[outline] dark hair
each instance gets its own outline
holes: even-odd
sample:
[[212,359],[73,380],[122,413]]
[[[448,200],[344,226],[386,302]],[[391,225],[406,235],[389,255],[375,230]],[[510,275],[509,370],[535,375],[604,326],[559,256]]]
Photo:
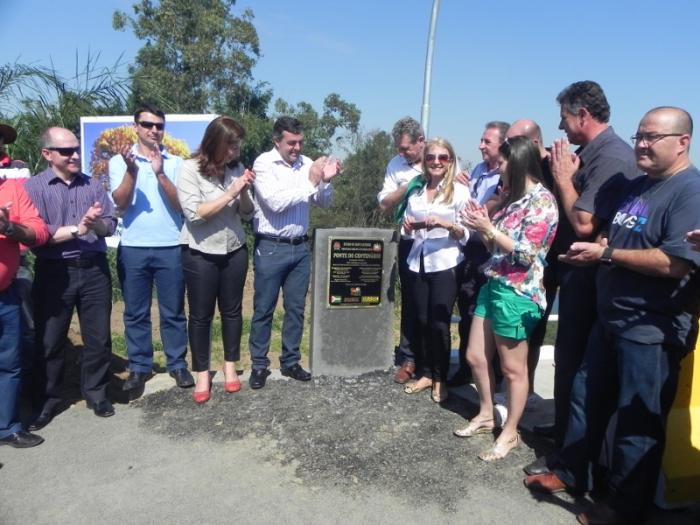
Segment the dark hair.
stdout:
[[301,122],[295,118],[287,116],[281,116],[275,122],[273,128],[273,139],[276,141],[281,140],[285,131],[292,134],[299,134],[303,133],[303,127]]
[[499,148],[499,152],[507,164],[505,171],[502,175],[504,179],[504,184],[508,187],[509,193],[502,207],[505,208],[514,202],[522,198],[525,194],[526,181],[528,177],[540,183],[542,179],[541,164],[541,160],[539,152],[534,143],[528,138],[524,136],[516,136],[503,142]]
[[204,177],[211,178],[221,178],[225,172],[227,154],[230,146],[245,137],[245,131],[242,126],[233,119],[226,116],[220,116],[210,122],[206,129],[199,148],[194,155],[199,161],[200,174]]
[[134,113],[134,122],[138,124],[139,120],[140,114],[146,112],[153,114],[161,118],[165,121],[165,115],[163,111],[158,107],[150,103],[144,103],[139,106]]
[[608,123],[610,116],[610,107],[603,91],[600,85],[593,81],[580,81],[571,84],[559,93],[556,99],[562,108],[568,113],[575,115],[581,108],[585,108],[597,122]]
[[506,122],[502,121],[491,121],[485,124],[485,129],[494,129],[498,130],[499,134],[499,139],[501,143],[505,140],[510,124]]
[[412,143],[415,144],[420,138],[426,136],[419,122],[408,116],[397,121],[392,130],[392,136],[396,144],[399,144],[404,135],[408,135]]

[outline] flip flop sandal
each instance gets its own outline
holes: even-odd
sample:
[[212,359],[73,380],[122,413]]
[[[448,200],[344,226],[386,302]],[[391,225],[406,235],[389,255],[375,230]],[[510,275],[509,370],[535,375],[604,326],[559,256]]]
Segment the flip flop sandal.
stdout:
[[479,453],[478,457],[486,462],[491,462],[503,459],[515,448],[519,446],[520,442],[520,437],[518,433],[515,436],[505,443],[501,443],[495,442],[492,447]]
[[467,426],[454,430],[454,435],[458,437],[472,437],[479,434],[487,434],[492,433],[496,427],[495,424],[491,425],[487,424],[494,421],[493,417],[492,419],[480,420],[481,421],[471,420]]

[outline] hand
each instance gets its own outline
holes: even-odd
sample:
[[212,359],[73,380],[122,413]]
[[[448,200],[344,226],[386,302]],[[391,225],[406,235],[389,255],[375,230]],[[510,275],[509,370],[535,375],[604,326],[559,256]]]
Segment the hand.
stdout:
[[237,196],[242,192],[251,187],[254,182],[255,178],[255,172],[249,169],[246,169],[241,176],[237,178],[234,182],[230,184],[226,191],[233,199]]
[[337,159],[331,156],[332,157],[327,157],[326,161],[323,166],[322,171],[322,180],[327,183],[331,181],[334,177],[340,174],[342,170],[342,163]]
[[569,151],[569,142],[565,139],[559,139],[554,141],[551,149],[550,158],[550,166],[554,180],[557,185],[572,184],[574,176],[580,167],[581,160],[576,154]]
[[[403,228],[404,229],[408,232],[414,231],[414,229],[421,229],[413,226],[417,224],[417,222],[414,217],[409,216],[405,216],[404,220],[402,224]],[[422,220],[420,225],[420,227],[424,227]]]
[[686,234],[686,241],[692,243],[693,245],[692,249],[696,251],[700,251],[700,228],[695,230],[691,231]]
[[12,206],[12,202],[7,202],[6,204],[0,207],[0,231],[4,231],[8,226],[10,222],[10,215],[9,213]]
[[138,172],[138,166],[135,161],[135,157],[132,151],[131,145],[126,144],[120,149],[120,153],[127,167],[127,172],[133,176],[136,176]]
[[78,225],[78,234],[82,236],[86,234],[90,230],[94,230],[98,221],[102,214],[102,205],[98,202],[94,202],[92,206],[88,209]]
[[157,176],[163,172],[163,159],[159,144],[154,144],[151,150],[150,160],[153,171]]
[[314,187],[318,186],[323,178],[323,169],[326,163],[327,157],[323,156],[315,160],[312,164],[309,170],[309,174],[308,178]]
[[599,262],[604,250],[608,246],[608,242],[606,238],[602,238],[600,243],[590,242],[576,242],[571,245],[566,254],[559,255],[558,259],[563,262],[576,266],[587,266]]
[[490,231],[493,227],[486,206],[478,204],[476,201],[470,200],[467,203],[460,213],[462,224],[473,230],[483,233]]
[[430,230],[437,228],[443,228],[448,229],[452,224],[435,216],[431,215],[425,219],[425,226],[429,232]]
[[455,177],[455,181],[466,186],[468,185],[471,179],[471,177],[468,171],[466,170],[461,170]]

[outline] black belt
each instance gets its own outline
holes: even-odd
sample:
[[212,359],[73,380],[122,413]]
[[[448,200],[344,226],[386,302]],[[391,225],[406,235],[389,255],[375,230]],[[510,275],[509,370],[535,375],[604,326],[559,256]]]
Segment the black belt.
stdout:
[[262,240],[266,240],[275,242],[294,245],[298,245],[308,241],[308,235],[304,234],[306,235],[295,237],[285,237],[263,234],[256,234],[256,239]]
[[71,267],[82,268],[89,268],[95,266],[97,263],[105,258],[104,254],[97,254],[92,256],[86,257],[71,258],[59,259],[49,259],[47,258],[41,259],[45,262],[53,264],[60,264]]

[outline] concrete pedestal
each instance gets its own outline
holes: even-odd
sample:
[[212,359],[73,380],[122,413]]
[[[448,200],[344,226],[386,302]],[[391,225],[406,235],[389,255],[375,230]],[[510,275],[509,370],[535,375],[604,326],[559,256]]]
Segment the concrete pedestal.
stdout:
[[[332,229],[319,229],[315,230],[312,281],[310,356],[310,365],[314,375],[353,376],[372,371],[387,369],[392,365],[393,333],[396,299],[394,292],[397,275],[396,258],[399,237],[395,231],[383,229],[336,228]],[[349,263],[341,269],[337,263],[340,255],[345,256]],[[371,281],[379,274],[378,264],[381,264],[381,283]],[[340,280],[346,291],[338,292]]]

